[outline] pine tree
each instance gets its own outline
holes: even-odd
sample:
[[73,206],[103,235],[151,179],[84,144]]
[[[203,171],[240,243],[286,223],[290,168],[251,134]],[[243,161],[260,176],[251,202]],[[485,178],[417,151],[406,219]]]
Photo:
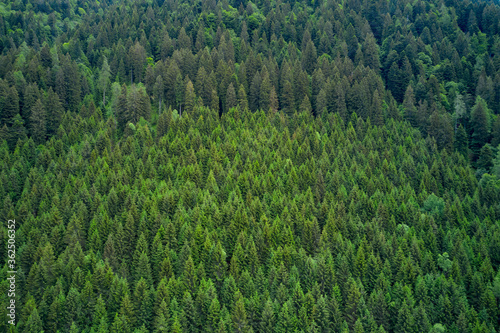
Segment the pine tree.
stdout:
[[497,147],[500,143],[500,115],[495,116],[495,120],[492,126],[492,132],[491,130],[492,137],[491,144],[493,147]]
[[158,114],[162,115],[162,104],[164,96],[164,84],[163,79],[161,75],[158,75],[155,82],[154,87],[154,94],[155,98],[158,102]]
[[217,298],[213,298],[211,302],[207,317],[208,322],[206,326],[207,326],[209,331],[212,332],[216,332],[217,330],[220,319],[220,304]]
[[403,80],[400,68],[396,62],[393,62],[389,70],[387,77],[387,87],[392,93],[395,99],[400,103],[403,101],[403,97],[405,87],[403,87]]
[[162,113],[158,118],[158,122],[156,130],[156,135],[158,142],[161,137],[162,137],[167,134],[169,128],[171,124],[172,118],[172,111],[170,107],[166,112]]
[[370,117],[372,124],[378,126],[382,126],[383,124],[383,114],[382,103],[378,90],[375,90],[373,94],[372,101],[372,107]]
[[358,307],[359,300],[361,296],[361,294],[358,288],[354,279],[350,278],[348,282],[347,296],[345,310],[345,314],[348,321],[350,327],[354,327],[354,325],[358,317],[357,311]]
[[455,103],[454,108],[455,112],[454,114],[455,122],[454,129],[457,130],[459,126],[458,125],[460,121],[465,115],[467,110],[466,111],[466,106],[462,95],[458,94],[455,99]]
[[488,112],[486,103],[479,95],[476,99],[476,102],[471,112],[471,121],[472,133],[471,148],[474,154],[474,161],[479,157],[479,153],[483,145],[488,141],[489,135]]
[[103,108],[106,104],[106,91],[109,84],[109,80],[111,75],[111,70],[107,59],[105,55],[103,58],[103,63],[101,69],[99,73],[99,86],[103,94]]
[[11,149],[17,144],[18,140],[24,141],[27,137],[26,134],[26,130],[24,126],[24,122],[22,118],[18,113],[12,120],[12,125],[9,129],[9,135],[8,142],[9,146]]
[[131,83],[137,83],[141,82],[146,62],[146,51],[144,47],[137,41],[136,41],[134,45],[130,47],[129,53],[131,66],[130,69],[130,77]]
[[27,320],[26,324],[25,325],[25,332],[30,333],[38,333],[43,332],[43,328],[41,319],[40,318],[39,314],[36,308],[35,308]]
[[405,299],[401,307],[398,311],[398,315],[396,325],[394,331],[398,333],[411,332],[414,330],[414,320],[413,315]]
[[50,136],[54,135],[58,129],[62,119],[64,111],[59,97],[50,87],[48,90],[46,99],[45,100],[46,120],[46,124],[47,134]]
[[259,99],[259,108],[266,112],[268,111],[271,105],[271,92],[272,88],[271,83],[269,76],[269,74],[266,69],[266,71],[263,71],[263,76],[262,81],[260,86]]
[[147,280],[141,277],[136,286],[134,293],[134,303],[136,309],[137,321],[137,325],[143,325],[148,328],[150,327],[152,314],[152,301]]
[[230,83],[227,90],[226,95],[226,101],[225,112],[229,111],[229,109],[236,107],[238,101],[237,100],[235,88],[234,89],[233,83]]
[[490,170],[493,166],[493,161],[494,155],[490,145],[489,144],[485,144],[481,149],[478,160],[477,161],[477,168],[479,169],[483,169],[487,172],[491,171]]
[[405,118],[409,121],[412,126],[417,127],[422,125],[419,121],[416,107],[415,106],[415,99],[413,89],[411,85],[410,84],[406,90],[403,102],[403,107],[405,111]]
[[184,267],[183,282],[186,289],[192,293],[194,293],[197,286],[198,281],[198,277],[197,277],[194,264],[193,259],[190,255],[186,262]]
[[290,117],[292,116],[295,110],[294,94],[293,89],[291,84],[288,80],[284,83],[283,87],[283,91],[280,103],[282,110]]
[[249,101],[249,106],[250,110],[255,112],[258,108],[259,110],[261,100],[260,99],[260,90],[262,82],[262,78],[259,72],[257,72],[254,76],[252,80],[252,82],[250,86]]
[[331,103],[329,101],[328,105],[330,105],[329,110],[329,111],[333,112],[338,113],[342,120],[345,122],[347,119],[348,114],[347,113],[347,109],[345,97],[345,94],[340,84],[335,84],[333,90],[332,95],[331,95],[333,99]]
[[150,118],[151,110],[150,100],[143,86],[132,85],[127,95],[127,112],[126,116],[127,122],[137,123],[140,119],[142,117],[147,120],[151,119]]
[[67,296],[64,310],[65,314],[66,325],[69,325],[71,322],[71,328],[72,330],[74,325],[76,329],[76,322],[81,314],[80,294],[76,288],[70,288]]
[[46,112],[41,100],[39,98],[33,106],[31,112],[30,124],[31,128],[30,129],[31,135],[34,141],[38,144],[43,143],[46,138]]
[[259,331],[265,333],[273,333],[276,325],[275,320],[275,316],[274,312],[273,305],[270,299],[268,299],[265,304],[261,315],[261,319],[259,325]]
[[219,111],[219,98],[217,94],[217,91],[214,89],[211,94],[210,105],[209,103],[210,108],[218,113]]
[[269,97],[270,101],[269,106],[270,110],[274,112],[275,114],[279,109],[279,102],[277,94],[274,86],[272,86]]
[[234,332],[243,333],[247,333],[253,331],[251,327],[249,326],[247,318],[247,314],[245,308],[242,295],[238,291],[234,298],[238,298],[237,299],[231,315],[232,320],[234,329]]
[[196,77],[195,84],[195,88],[196,92],[203,102],[204,105],[208,105],[210,104],[211,94],[211,90],[212,86],[209,83],[208,75],[205,68],[201,66],[198,70]]
[[189,79],[186,85],[186,87],[184,97],[185,95],[184,102],[185,100],[184,106],[185,104],[184,110],[187,112],[191,112],[194,108],[196,101],[196,96],[194,90],[193,84]]
[[456,150],[460,153],[466,157],[468,156],[468,138],[464,128],[461,123],[456,132],[455,137],[454,145]]
[[317,306],[317,317],[316,321],[318,324],[319,332],[322,333],[326,333],[331,331],[332,329],[332,325],[330,312],[328,308],[327,302],[324,296],[321,296],[318,301]]
[[280,333],[291,332],[295,331],[297,324],[297,319],[295,315],[290,307],[290,302],[285,302],[283,305],[279,314],[276,327],[275,332]]
[[315,64],[317,59],[317,53],[316,48],[312,40],[309,40],[305,46],[305,49],[303,50],[302,57],[302,68],[311,76],[315,68]]
[[431,328],[428,316],[422,303],[421,302],[417,308],[416,308],[414,312],[415,324],[415,329],[420,332],[428,332]]
[[32,109],[36,102],[41,96],[40,92],[36,83],[31,83],[33,84],[30,84],[26,87],[24,95],[24,99],[22,107],[22,114],[21,114],[27,125],[30,129],[30,121]]
[[238,103],[241,109],[248,109],[249,105],[248,106],[248,101],[244,86],[242,85],[240,85],[238,92]]
[[364,65],[369,67],[377,73],[381,72],[380,71],[380,67],[381,67],[378,48],[376,41],[373,34],[368,34],[364,41],[363,46],[363,53],[364,57],[363,61]]
[[182,321],[181,323],[186,333],[193,333],[198,332],[197,325],[198,317],[196,313],[193,300],[191,294],[187,291],[186,291],[183,298],[182,303]]
[[125,84],[123,84],[121,88],[121,92],[117,100],[116,110],[115,112],[117,121],[119,128],[124,129],[128,121],[129,113],[128,109],[127,96],[127,88]]
[[347,44],[348,50],[348,54],[349,58],[353,60],[356,52],[358,48],[358,43],[359,41],[356,35],[356,32],[351,22],[345,31],[345,40]]
[[98,300],[97,298],[96,302],[92,316],[92,320],[94,324],[94,325],[98,325],[101,326],[103,321],[107,323],[108,318],[108,314],[106,310],[106,305],[102,297],[102,295],[99,295]]
[[6,124],[11,126],[15,123],[15,118],[19,113],[19,98],[17,90],[15,87],[10,87],[5,92],[5,97],[0,95],[0,98],[4,99],[3,105],[0,105],[4,108],[0,109],[0,115],[1,115],[0,119],[2,124]]
[[305,95],[303,100],[299,108],[300,112],[307,113],[305,114],[310,114],[312,111],[312,107],[309,99],[307,95]]

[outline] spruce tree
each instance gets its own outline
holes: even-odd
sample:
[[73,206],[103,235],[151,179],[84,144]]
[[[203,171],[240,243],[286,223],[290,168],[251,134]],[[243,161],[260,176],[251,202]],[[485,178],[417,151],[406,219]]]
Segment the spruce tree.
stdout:
[[465,131],[464,127],[460,124],[456,132],[455,137],[454,145],[456,150],[466,157],[468,156],[468,139],[467,134]]
[[250,86],[250,90],[248,98],[249,100],[249,106],[250,110],[255,112],[260,106],[261,101],[260,96],[260,90],[262,82],[262,78],[259,72],[257,72],[254,76],[252,80],[252,82]]
[[230,108],[232,108],[236,107],[238,101],[237,100],[235,88],[234,89],[233,83],[230,83],[227,90],[226,95],[226,99],[225,112],[229,111]]
[[196,96],[194,90],[193,84],[189,79],[186,85],[185,92],[184,97],[185,95],[184,102],[184,111],[188,112],[192,111],[195,105],[196,101]]
[[33,106],[31,110],[30,121],[30,129],[31,135],[36,144],[40,144],[45,141],[47,132],[46,127],[46,112],[41,100],[39,98]]
[[480,151],[484,144],[488,142],[489,136],[488,109],[486,103],[479,95],[476,99],[476,102],[471,112],[471,129],[472,131],[471,148],[474,154],[474,160],[476,160],[479,156]]
[[269,77],[269,73],[267,71],[263,71],[263,76],[262,81],[260,86],[259,99],[259,108],[265,112],[269,111],[269,110],[271,103],[271,88],[272,90],[271,82]]
[[26,131],[22,117],[18,113],[12,120],[12,125],[9,129],[9,133],[8,142],[10,148],[12,148],[17,144],[18,140],[24,140],[27,138]]
[[59,96],[53,91],[51,87],[48,90],[47,95],[45,101],[44,107],[46,111],[46,124],[47,134],[50,136],[54,135],[58,129],[62,119],[64,110],[61,103]]
[[233,324],[234,332],[243,333],[254,332],[248,322],[247,315],[243,301],[243,298],[239,290],[235,296],[236,300],[231,316]]
[[0,97],[3,101],[2,109],[0,110],[1,114],[1,120],[2,124],[6,124],[10,126],[13,126],[15,122],[15,118],[19,113],[19,98],[17,90],[15,87],[11,87],[2,92],[2,93],[6,95]]
[[248,102],[247,95],[245,89],[243,85],[240,85],[238,92],[238,103],[241,109],[246,109],[249,107]]
[[164,84],[163,79],[161,75],[158,75],[155,82],[154,87],[154,94],[155,98],[158,102],[158,114],[162,115],[162,104],[164,96]]
[[276,324],[275,323],[275,316],[274,312],[273,305],[270,299],[269,298],[266,302],[262,311],[261,318],[259,325],[259,331],[265,333],[273,333]]
[[103,62],[99,75],[99,86],[103,94],[103,108],[106,104],[106,91],[109,84],[109,80],[111,75],[111,70],[106,56],[103,57]]
[[283,93],[280,102],[281,108],[287,115],[291,117],[293,114],[295,110],[294,94],[292,86],[290,82],[286,81],[283,86]]

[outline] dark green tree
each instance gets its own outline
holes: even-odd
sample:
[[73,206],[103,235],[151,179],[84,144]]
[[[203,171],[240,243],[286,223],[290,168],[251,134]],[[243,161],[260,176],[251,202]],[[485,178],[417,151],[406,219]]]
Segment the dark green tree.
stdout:
[[37,144],[43,143],[45,141],[47,132],[46,125],[46,116],[47,118],[46,112],[41,100],[39,98],[33,106],[31,110],[30,121],[30,132],[33,139]]

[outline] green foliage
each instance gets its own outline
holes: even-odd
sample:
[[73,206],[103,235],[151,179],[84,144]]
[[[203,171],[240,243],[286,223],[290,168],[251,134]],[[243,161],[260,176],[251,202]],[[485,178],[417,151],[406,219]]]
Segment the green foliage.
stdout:
[[[500,133],[499,100],[500,57],[498,4],[490,1],[256,1],[100,1],[79,3],[72,1],[0,1],[0,213],[3,221],[16,218],[17,319],[13,332],[492,332],[499,331],[500,266]],[[7,289],[6,246],[0,250],[1,290]],[[6,224],[0,228],[1,244],[8,243]],[[5,314],[6,293],[0,299]],[[7,323],[1,322],[0,331],[7,331]]]
[[442,215],[444,210],[445,204],[443,199],[438,197],[433,193],[428,196],[423,205],[422,210],[422,211],[432,215],[440,216]]

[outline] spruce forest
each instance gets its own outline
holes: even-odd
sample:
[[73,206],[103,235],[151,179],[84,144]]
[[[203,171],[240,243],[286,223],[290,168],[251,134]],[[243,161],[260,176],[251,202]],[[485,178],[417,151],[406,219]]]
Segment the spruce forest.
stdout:
[[[0,328],[1,332],[140,333],[150,332],[377,333],[500,333],[500,2],[491,0],[123,0],[84,1],[80,0],[0,0],[0,14]],[[15,219],[15,269],[11,264],[8,244],[14,244],[7,221]],[[8,306],[15,300],[15,320],[10,322]],[[10,296],[12,270],[15,274],[15,298]]]

